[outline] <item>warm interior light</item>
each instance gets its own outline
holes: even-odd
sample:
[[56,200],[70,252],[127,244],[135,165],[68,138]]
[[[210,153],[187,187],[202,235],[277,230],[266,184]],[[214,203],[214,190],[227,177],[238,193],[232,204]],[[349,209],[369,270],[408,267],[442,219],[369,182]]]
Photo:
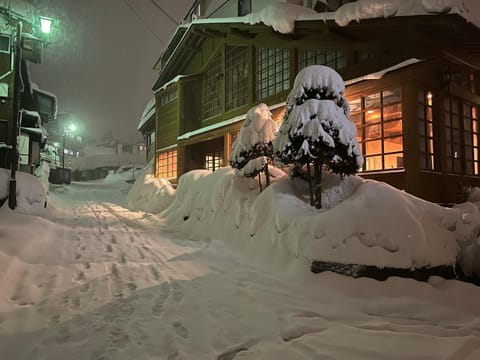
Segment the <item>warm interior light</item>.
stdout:
[[432,106],[433,102],[433,100],[432,102],[433,96],[431,92],[428,92],[427,95],[427,104],[428,106]]
[[52,24],[52,19],[47,17],[40,17],[40,28],[41,32],[45,34],[49,34],[51,32]]

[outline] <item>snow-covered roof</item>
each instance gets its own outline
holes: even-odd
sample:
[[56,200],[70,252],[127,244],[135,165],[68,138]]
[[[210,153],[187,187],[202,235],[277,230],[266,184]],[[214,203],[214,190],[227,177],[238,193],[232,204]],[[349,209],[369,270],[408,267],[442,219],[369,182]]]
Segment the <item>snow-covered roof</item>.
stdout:
[[419,59],[411,58],[406,60],[389,67],[376,72],[364,75],[350,80],[344,81],[346,87],[347,86],[352,85],[359,82],[367,80],[376,80],[380,79],[389,72],[397,70],[419,62],[424,61]]
[[136,130],[140,130],[145,124],[155,113],[155,97],[152,97],[147,104],[143,112]]
[[169,81],[165,83],[160,87],[154,91],[154,95],[155,94],[161,91],[166,89],[166,88],[172,84],[176,83],[177,82],[182,78],[187,77],[186,75],[178,75]]
[[[197,135],[230,125],[234,124],[241,121],[245,119],[246,113],[241,115],[237,116],[227,120],[208,126],[192,131],[183,134],[177,137],[177,140],[185,140]],[[271,110],[273,110],[283,106],[285,106],[285,102],[282,102],[268,107]]]

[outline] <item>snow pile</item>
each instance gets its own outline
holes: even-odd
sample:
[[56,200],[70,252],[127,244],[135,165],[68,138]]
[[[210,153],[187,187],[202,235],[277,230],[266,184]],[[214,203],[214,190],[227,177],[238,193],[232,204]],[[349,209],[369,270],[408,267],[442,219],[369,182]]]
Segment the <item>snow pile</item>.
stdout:
[[154,178],[153,162],[150,162],[143,170],[139,171],[135,182],[129,191],[126,199],[128,207],[132,210],[139,210],[152,213],[159,213],[169,206],[172,202],[175,196],[175,191],[172,186],[167,180]]
[[107,175],[103,182],[109,183],[113,183],[133,181],[138,177],[140,173],[144,166],[138,165],[132,166],[122,166],[116,170],[110,170]]
[[295,20],[304,19],[311,17],[316,17],[318,14],[312,9],[299,5],[284,3],[276,3],[266,7],[258,12],[249,14],[244,17],[245,18],[244,22],[253,25],[259,23],[263,23],[268,26],[270,26],[276,31],[283,33],[290,33],[294,31]]
[[311,9],[303,6],[292,4],[278,2],[268,6],[260,11],[246,15],[243,19],[244,23],[255,24],[262,23],[281,33],[294,33],[295,21],[310,20],[333,20],[340,26],[347,26],[350,22],[376,18],[387,18],[393,16],[402,16],[425,15],[447,13],[455,13],[460,15],[477,24],[478,20],[469,15],[469,13],[463,1],[459,0],[358,0],[358,1],[347,3],[340,7],[336,12],[318,13]]
[[[16,172],[17,207],[14,210],[23,213],[36,213],[43,212],[47,203],[47,197],[46,192],[41,182],[35,176],[22,172]],[[10,170],[0,168],[0,200],[7,199],[9,192]],[[7,206],[5,203],[3,207]]]
[[41,161],[40,166],[35,169],[35,176],[37,177],[44,188],[46,193],[48,193],[50,184],[49,182],[50,168],[49,164],[45,161]]
[[455,229],[459,216],[459,211],[438,206],[419,199],[385,184],[372,181],[363,181],[357,177],[351,177],[340,187],[338,181],[324,196],[334,202],[331,209],[320,211],[310,206],[305,199],[308,191],[307,183],[297,180],[293,182],[284,177],[274,183],[259,195],[256,181],[236,176],[231,168],[226,167],[214,173],[202,170],[190,172],[181,177],[175,201],[164,213],[170,227],[184,231],[196,239],[223,239],[243,248],[251,257],[259,257],[262,262],[286,260],[285,266],[296,258],[308,263],[313,260],[409,269],[441,265],[455,265],[458,250]]
[[460,0],[424,0],[420,1],[416,0],[358,0],[358,1],[346,4],[340,7],[335,13],[335,22],[341,26],[346,26],[352,21],[359,21],[364,19],[379,18],[385,18],[393,16],[425,15],[430,13],[434,14],[451,12],[466,15],[465,7]]

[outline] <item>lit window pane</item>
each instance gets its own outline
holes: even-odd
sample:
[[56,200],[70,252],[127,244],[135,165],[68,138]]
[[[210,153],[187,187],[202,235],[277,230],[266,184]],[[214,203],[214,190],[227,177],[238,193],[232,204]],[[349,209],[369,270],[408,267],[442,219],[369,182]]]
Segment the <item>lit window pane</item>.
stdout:
[[381,113],[380,109],[377,109],[373,110],[368,110],[365,114],[365,122],[367,123],[371,123],[380,122],[381,120]]
[[394,104],[396,105],[385,106],[384,109],[384,121],[403,118],[402,117],[402,105],[400,104]]
[[379,154],[382,152],[381,141],[382,140],[379,140],[375,141],[371,141],[365,142],[365,150],[367,155],[372,154]]
[[401,137],[397,137],[393,138],[385,139],[384,144],[384,149],[385,153],[396,152],[404,151],[403,150],[403,138]]
[[385,163],[385,169],[391,169],[402,168],[403,166],[403,155],[401,154],[392,154],[388,155],[385,155],[384,159]]
[[382,93],[383,95],[383,104],[386,105],[397,102],[400,102],[401,100],[401,91],[398,87],[397,89],[389,90],[387,90]]
[[365,97],[365,108],[368,109],[380,107],[381,103],[380,102],[380,93],[376,93]]
[[402,121],[400,120],[398,121],[393,121],[384,123],[384,137],[386,137],[402,135]]
[[365,129],[365,140],[369,140],[376,139],[381,137],[381,124],[375,124],[377,125],[366,126]]
[[365,160],[365,167],[367,171],[376,170],[381,170],[382,168],[382,156],[373,156],[371,157],[367,157]]

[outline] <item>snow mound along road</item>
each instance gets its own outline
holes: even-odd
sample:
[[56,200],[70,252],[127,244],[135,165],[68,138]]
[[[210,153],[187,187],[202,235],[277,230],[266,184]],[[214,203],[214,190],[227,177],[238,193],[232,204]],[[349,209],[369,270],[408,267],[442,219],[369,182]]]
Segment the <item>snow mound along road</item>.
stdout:
[[[39,180],[35,176],[21,172],[16,172],[16,186],[17,206],[14,210],[24,213],[39,213],[43,212],[47,204],[47,197],[45,188]],[[0,203],[4,200],[8,198],[9,192],[10,170],[0,168]]]
[[300,180],[292,182],[285,177],[279,179],[260,194],[255,180],[235,176],[232,168],[226,167],[214,173],[207,171],[192,171],[181,177],[174,202],[164,213],[168,225],[189,234],[196,239],[223,239],[240,248],[251,258],[255,258],[262,263],[275,263],[284,267],[297,259],[309,263],[315,260],[346,264],[357,264],[404,269],[413,269],[446,265],[455,265],[459,251],[456,228],[461,221],[461,213],[454,209],[444,208],[422,200],[382,183],[362,179],[354,176],[348,177],[342,182],[331,181],[330,187],[325,187],[325,197],[332,200],[328,210],[318,210],[310,206],[307,200],[308,186]]

